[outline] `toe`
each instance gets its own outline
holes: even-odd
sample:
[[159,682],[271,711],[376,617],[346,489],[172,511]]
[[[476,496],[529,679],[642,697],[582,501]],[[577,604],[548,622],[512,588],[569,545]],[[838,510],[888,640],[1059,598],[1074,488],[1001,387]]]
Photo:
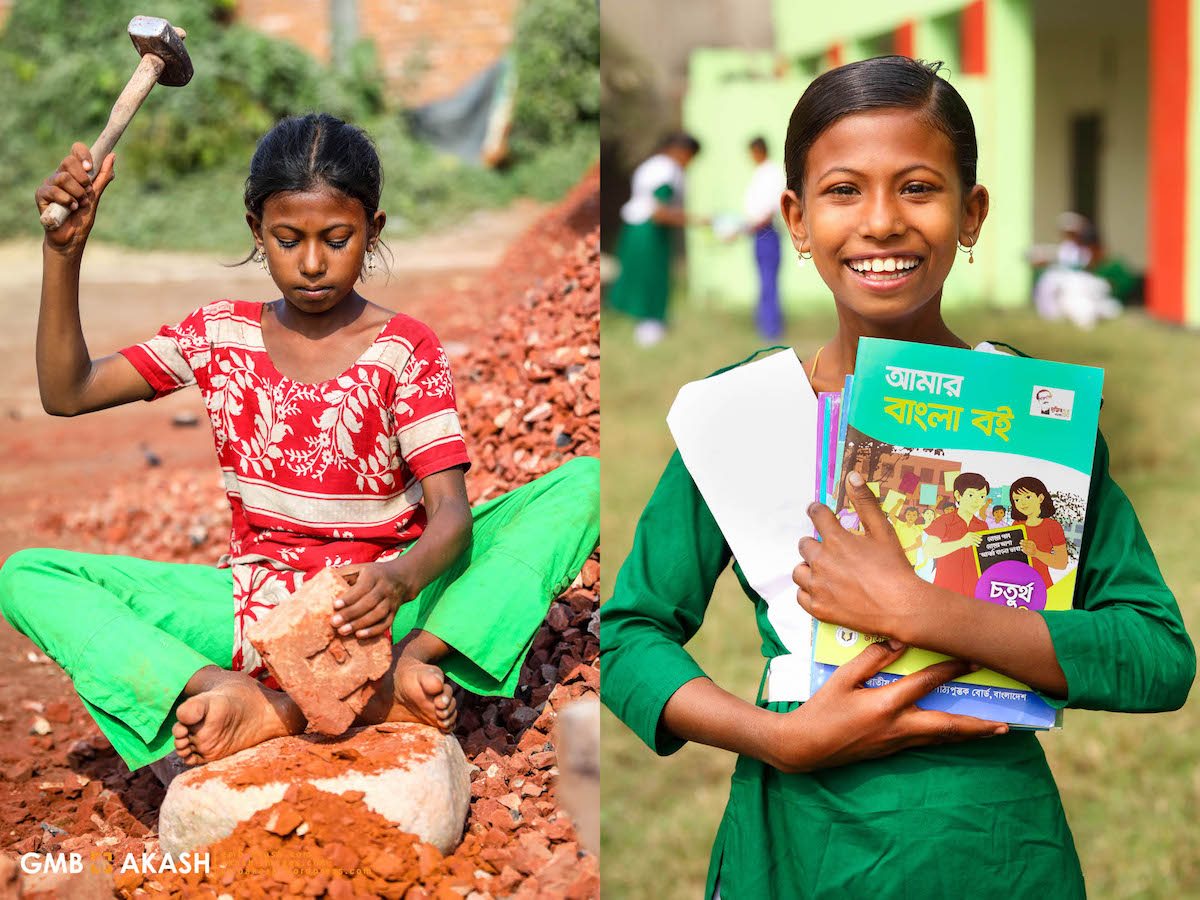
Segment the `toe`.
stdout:
[[432,666],[428,666],[417,674],[418,683],[425,694],[431,698],[441,694],[444,688],[448,687],[445,683],[442,672],[437,668]]
[[179,722],[188,727],[194,726],[203,720],[208,708],[208,698],[202,694],[190,698],[180,705],[177,711],[177,718]]

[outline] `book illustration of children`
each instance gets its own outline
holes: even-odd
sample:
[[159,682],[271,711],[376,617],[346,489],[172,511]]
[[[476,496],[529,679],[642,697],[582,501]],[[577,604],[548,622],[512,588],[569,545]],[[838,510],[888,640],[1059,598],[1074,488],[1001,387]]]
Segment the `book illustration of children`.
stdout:
[[848,531],[857,532],[861,531],[861,522],[858,514],[852,507],[848,506],[838,513],[839,523]]
[[992,504],[986,515],[985,519],[990,529],[1002,528],[1009,523],[1007,513],[1007,509],[1003,506]]
[[963,472],[955,478],[953,486],[955,509],[934,520],[924,531],[927,539],[923,550],[927,558],[937,560],[933,583],[972,597],[979,577],[973,553],[983,537],[978,533],[988,530],[988,524],[979,517],[986,504],[990,487],[986,479],[978,473]]
[[904,506],[905,498],[898,498],[892,510],[888,513],[890,522],[900,541],[901,546],[909,560],[916,567],[919,563],[919,554],[923,543],[922,536],[924,529],[924,525],[920,523],[919,510],[914,506],[904,507],[903,518],[896,514]]
[[1038,572],[1047,588],[1054,584],[1049,569],[1063,570],[1067,567],[1069,561],[1065,531],[1055,517],[1055,507],[1052,496],[1042,481],[1032,476],[1025,476],[1014,481],[1010,489],[1013,522],[1024,524],[1027,538],[1021,542],[1021,548],[1029,557],[1031,566]]
[[571,581],[595,546],[598,532],[598,468],[596,459],[576,458],[521,488],[470,509],[464,482],[468,459],[446,352],[428,325],[368,301],[355,287],[374,268],[386,216],[380,206],[383,171],[366,132],[325,113],[282,120],[261,140],[251,162],[243,200],[256,258],[281,295],[272,302],[213,301],[146,341],[101,358],[91,358],[79,320],[79,269],[101,196],[113,177],[114,154],[96,162],[79,142],[35,194],[40,213],[52,200],[73,208],[64,226],[46,234],[36,364],[43,405],[53,415],[75,415],[197,386],[205,400],[232,515],[229,550],[214,567],[44,549],[19,550],[0,568],[0,606],[6,619],[67,671],[88,712],[131,770],[175,752],[187,763],[207,762],[307,727],[298,706],[274,684],[244,630],[318,571],[331,566],[353,583],[330,622],[342,636],[392,635],[392,665],[356,724],[414,720],[450,732],[457,718],[450,680],[479,695],[514,696],[523,660],[553,596]]
[[918,560],[913,569],[921,579],[932,584],[936,565],[936,561],[928,557],[924,550],[929,539],[927,533],[928,527],[935,519],[937,515],[933,507],[926,507],[921,512],[921,546],[918,553]]

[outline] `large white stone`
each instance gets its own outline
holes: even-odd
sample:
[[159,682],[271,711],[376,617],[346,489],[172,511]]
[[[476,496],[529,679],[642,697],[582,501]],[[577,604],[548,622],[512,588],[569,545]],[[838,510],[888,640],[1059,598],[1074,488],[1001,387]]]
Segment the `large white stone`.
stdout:
[[[239,823],[280,801],[291,784],[307,784],[336,795],[346,791],[363,791],[363,803],[407,832],[412,833],[447,854],[461,841],[470,799],[469,765],[456,739],[427,726],[404,723],[391,723],[354,729],[337,738],[308,735],[275,739],[173,778],[160,809],[158,829],[162,850],[175,856],[229,836]],[[332,750],[351,758],[336,758],[332,765],[344,770],[337,774],[311,772],[315,750],[327,757]],[[353,752],[370,740],[372,760],[394,753],[396,762],[381,769],[377,760],[366,766]],[[247,777],[246,772],[272,772],[278,775]],[[329,769],[332,763],[321,761],[318,768]]]

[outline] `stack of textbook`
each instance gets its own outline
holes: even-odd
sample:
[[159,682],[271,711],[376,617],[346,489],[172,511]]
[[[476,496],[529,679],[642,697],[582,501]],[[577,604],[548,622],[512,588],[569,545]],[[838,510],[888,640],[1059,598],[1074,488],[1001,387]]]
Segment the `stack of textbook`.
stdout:
[[[859,519],[845,495],[845,476],[858,470],[875,494],[920,578],[985,601],[1028,612],[1071,608],[1088,499],[1104,371],[1007,355],[866,338],[860,340],[855,374],[840,394],[819,394],[816,435],[816,497],[834,510],[844,528],[860,530]],[[1052,728],[1061,725],[1060,714],[1026,685],[986,668],[944,685],[917,703],[922,707],[1007,722],[1017,727]],[[861,652],[869,642],[887,638],[813,621],[811,692],[817,690],[835,669]],[[867,685],[884,684],[948,657],[914,647]]]
[[[764,600],[769,624],[786,652],[771,658],[763,697],[769,702],[806,701],[836,669],[881,637],[815,621],[798,604],[792,576],[800,538],[815,534],[806,510],[814,499],[829,505],[847,530],[860,530],[858,515],[845,497],[845,477],[856,468],[877,494],[917,575],[933,583],[1034,615],[1040,610],[1071,609],[1089,491],[1103,375],[1102,370],[1012,356],[985,345],[975,351],[865,338],[859,344],[855,372],[840,392],[815,396],[793,350],[783,351],[684,386],[667,419],[683,460],[751,588]],[[1061,720],[1055,710],[1026,685],[992,671],[981,670],[936,689],[917,705],[1035,728],[1056,728]],[[947,657],[914,647],[867,684],[883,685]]]

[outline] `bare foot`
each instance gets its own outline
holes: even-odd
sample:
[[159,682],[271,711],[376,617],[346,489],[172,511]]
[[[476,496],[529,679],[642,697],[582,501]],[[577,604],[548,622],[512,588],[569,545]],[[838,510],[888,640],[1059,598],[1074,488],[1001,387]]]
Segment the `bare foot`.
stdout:
[[358,722],[364,724],[376,724],[380,722],[412,722],[429,725],[447,733],[453,730],[456,723],[456,704],[451,687],[440,668],[410,657],[401,656],[396,659],[391,672],[380,681],[378,692],[359,716]]
[[177,708],[177,721],[172,729],[176,752],[189,766],[212,761],[274,738],[303,732],[306,722],[296,705],[285,694],[265,688],[248,676],[229,672],[229,677],[221,679],[210,689],[190,697]]
[[393,674],[395,704],[388,721],[418,721],[434,726],[447,733],[453,730],[456,720],[456,705],[450,685],[439,667],[401,656],[397,662]]

